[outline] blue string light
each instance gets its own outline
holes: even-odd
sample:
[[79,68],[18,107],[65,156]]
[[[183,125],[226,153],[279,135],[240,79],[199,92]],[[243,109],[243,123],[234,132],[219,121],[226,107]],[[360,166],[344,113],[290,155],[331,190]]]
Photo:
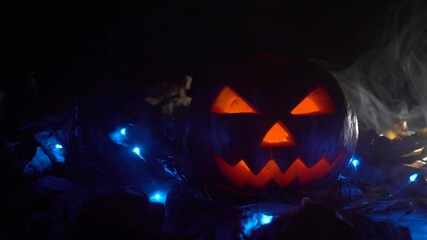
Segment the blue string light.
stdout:
[[151,202],[160,203],[164,204],[166,200],[167,197],[167,193],[166,192],[162,192],[158,191],[159,192],[154,192],[151,196],[150,194],[149,201]]
[[415,173],[409,176],[409,180],[403,187],[399,189],[395,192],[391,194],[387,195],[390,197],[391,197],[400,192],[401,191],[410,184],[416,181],[417,181],[419,174],[417,173]]
[[64,147],[62,145],[58,144],[56,144],[55,147],[57,149],[62,149]]
[[273,216],[260,213],[255,213],[248,215],[247,218],[246,218],[242,220],[242,231],[245,237],[250,237],[252,234],[252,232],[258,229],[263,225],[265,225],[270,224],[273,220]]
[[116,130],[109,135],[110,139],[115,143],[123,146],[127,146],[128,145],[127,140],[128,142],[128,137],[126,136],[127,132],[127,130],[126,128],[122,128],[117,130]]
[[415,182],[416,181],[418,177],[418,173],[416,173],[412,174],[409,178],[409,182]]
[[355,167],[353,168],[357,168],[360,164],[360,161],[357,159],[353,159],[352,157],[351,162],[351,164]]
[[140,158],[144,160],[146,159],[141,155],[141,151],[143,151],[138,147],[134,147],[132,151],[134,153]]
[[265,225],[271,223],[273,218],[273,216],[269,215],[261,214],[261,225]]
[[140,148],[139,147],[135,147],[133,150],[133,151],[136,155],[140,156]]

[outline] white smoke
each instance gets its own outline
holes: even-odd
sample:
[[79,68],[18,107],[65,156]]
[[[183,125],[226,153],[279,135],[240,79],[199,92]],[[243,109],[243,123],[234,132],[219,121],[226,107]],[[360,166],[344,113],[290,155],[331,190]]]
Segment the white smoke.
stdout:
[[378,132],[382,132],[387,129],[392,129],[397,120],[406,119],[410,128],[422,128],[427,127],[427,1],[420,0],[416,1],[401,1],[392,7],[387,21],[391,24],[387,27],[386,40],[384,45],[363,55],[350,67],[334,74],[348,94],[352,100],[357,112],[361,129],[373,129]]

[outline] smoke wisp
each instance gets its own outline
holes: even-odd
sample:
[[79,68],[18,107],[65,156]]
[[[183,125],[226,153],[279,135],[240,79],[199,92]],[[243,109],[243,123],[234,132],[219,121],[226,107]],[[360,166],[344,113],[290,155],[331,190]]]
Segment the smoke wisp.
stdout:
[[389,24],[386,29],[384,44],[380,47],[362,55],[354,64],[345,70],[333,73],[337,78],[352,100],[357,112],[361,130],[373,129],[379,133],[387,129],[392,129],[396,121],[403,119],[407,120],[410,128],[422,128],[427,127],[427,2],[422,0],[414,1],[407,0],[396,3],[391,9],[387,20]]

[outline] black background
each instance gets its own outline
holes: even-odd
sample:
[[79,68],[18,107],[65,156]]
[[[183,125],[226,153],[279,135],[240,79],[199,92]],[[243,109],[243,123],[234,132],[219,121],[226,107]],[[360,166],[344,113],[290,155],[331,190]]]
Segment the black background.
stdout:
[[[381,44],[387,13],[393,3],[389,0],[355,1],[281,0],[249,1],[228,1],[224,0],[138,1],[126,0],[122,1],[85,2],[75,1],[34,1],[28,2],[8,1],[1,6],[2,37],[5,41],[2,45],[2,67],[0,88],[6,95],[1,113],[9,128],[15,128],[25,122],[50,112],[48,104],[59,101],[61,97],[84,94],[94,91],[113,91],[132,88],[143,83],[174,80],[186,74],[191,74],[244,57],[257,54],[282,54],[286,53],[309,54],[324,57],[344,68],[348,66],[367,50]],[[34,109],[34,88],[44,106],[42,113],[31,113]]]

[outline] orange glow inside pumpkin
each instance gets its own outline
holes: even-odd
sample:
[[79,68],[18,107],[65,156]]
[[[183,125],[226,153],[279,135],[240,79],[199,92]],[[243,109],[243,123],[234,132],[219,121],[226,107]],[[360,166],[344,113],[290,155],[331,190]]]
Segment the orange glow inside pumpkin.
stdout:
[[264,137],[261,143],[261,146],[294,146],[295,142],[293,137],[289,130],[286,128],[284,124],[279,121],[278,121],[271,127]]
[[321,87],[316,89],[316,90],[312,92],[299,103],[291,112],[292,115],[316,115],[327,114],[335,112],[335,107],[333,102],[331,98],[327,92],[324,88]]
[[211,112],[219,114],[229,114],[246,113],[250,113],[254,114],[258,112],[244,100],[237,93],[227,86],[221,90],[221,91],[215,100],[210,110]]
[[332,171],[339,163],[343,159],[345,151],[342,151],[331,164],[329,163],[326,155],[323,158],[310,168],[305,165],[301,158],[297,158],[288,169],[283,174],[274,159],[269,160],[262,170],[257,174],[253,174],[243,159],[234,166],[231,166],[219,157],[215,158],[219,170],[232,182],[238,186],[241,187],[245,185],[260,188],[264,186],[274,179],[277,185],[281,187],[286,186],[295,180],[298,180],[301,185],[307,185],[313,181],[322,179]]

